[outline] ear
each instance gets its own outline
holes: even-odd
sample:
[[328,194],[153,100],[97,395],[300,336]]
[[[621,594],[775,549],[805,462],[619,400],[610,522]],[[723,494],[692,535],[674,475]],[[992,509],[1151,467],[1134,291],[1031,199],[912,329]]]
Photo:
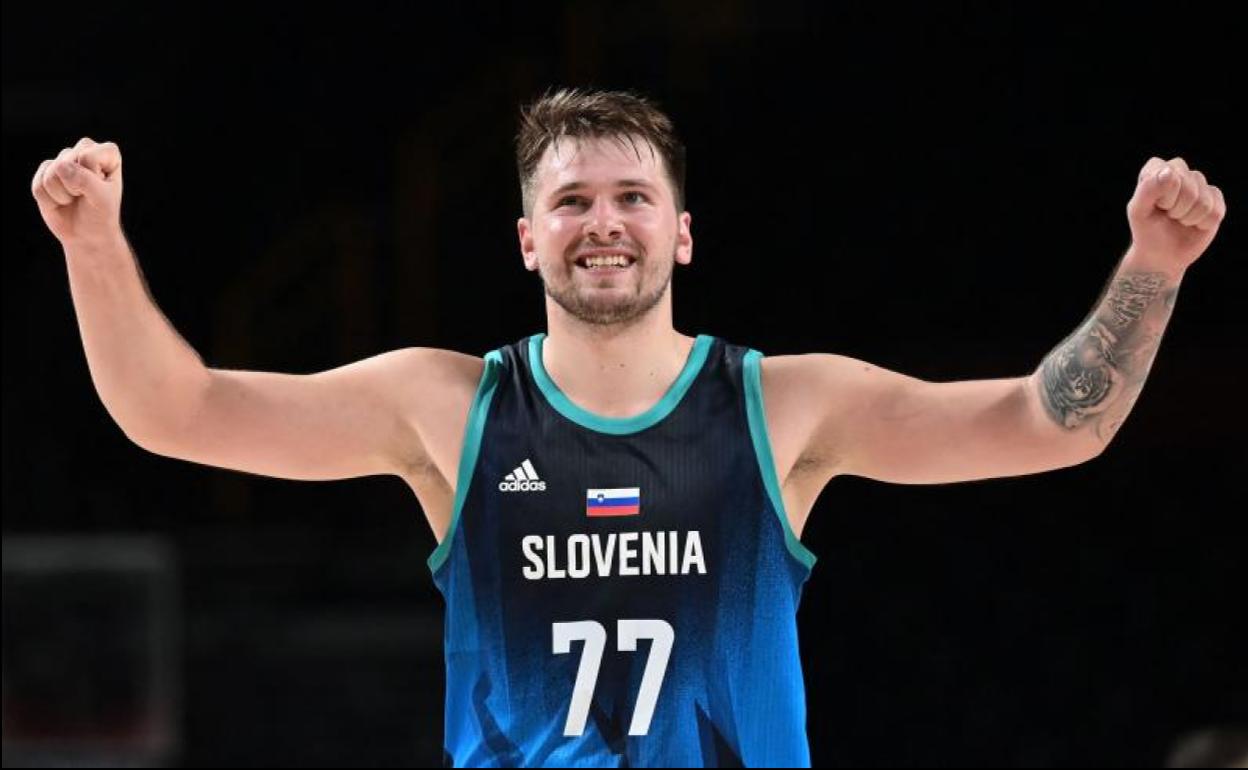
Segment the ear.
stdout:
[[539,266],[535,243],[531,226],[527,218],[522,217],[517,220],[517,227],[521,253],[526,271],[537,271]]
[[683,264],[690,264],[692,260],[693,240],[691,232],[691,214],[687,211],[681,213],[678,217],[678,230],[676,240],[676,262]]

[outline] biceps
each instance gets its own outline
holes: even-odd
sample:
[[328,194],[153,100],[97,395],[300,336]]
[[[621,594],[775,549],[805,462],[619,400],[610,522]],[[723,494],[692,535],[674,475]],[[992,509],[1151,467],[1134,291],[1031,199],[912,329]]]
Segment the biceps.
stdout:
[[400,409],[384,384],[384,363],[381,356],[311,375],[214,369],[197,413],[166,444],[152,451],[198,463],[274,477],[303,480],[330,480],[396,472],[400,447],[420,445],[415,433],[404,425]]
[[906,484],[938,484],[1031,474],[1074,465],[1095,456],[1086,445],[1045,422],[1036,412],[1027,391],[1027,377],[934,383],[876,369],[878,382],[866,388],[874,397],[862,399],[863,409],[846,419],[844,472],[888,482]]

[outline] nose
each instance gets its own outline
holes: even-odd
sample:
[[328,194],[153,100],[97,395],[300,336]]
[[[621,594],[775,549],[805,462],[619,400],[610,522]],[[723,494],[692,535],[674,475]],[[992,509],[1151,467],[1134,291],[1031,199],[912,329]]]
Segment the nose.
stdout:
[[588,213],[584,228],[584,235],[589,236],[594,236],[600,240],[612,241],[623,232],[623,225],[614,206],[612,206],[609,200],[598,198]]

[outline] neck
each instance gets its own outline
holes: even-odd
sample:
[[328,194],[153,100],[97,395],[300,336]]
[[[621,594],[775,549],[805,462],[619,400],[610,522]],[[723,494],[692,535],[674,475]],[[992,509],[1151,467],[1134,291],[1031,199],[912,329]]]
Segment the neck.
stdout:
[[659,401],[678,376],[687,361],[694,339],[678,332],[672,327],[670,314],[648,313],[636,322],[621,328],[588,325],[569,316],[556,305],[548,315],[548,332],[542,346],[543,365],[550,377],[564,394],[577,405],[603,417],[630,417],[642,413]]

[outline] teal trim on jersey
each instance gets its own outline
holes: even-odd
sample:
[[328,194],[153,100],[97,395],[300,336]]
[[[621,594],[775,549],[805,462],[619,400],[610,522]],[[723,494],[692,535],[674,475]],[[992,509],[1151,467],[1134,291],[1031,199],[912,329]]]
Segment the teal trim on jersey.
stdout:
[[451,522],[443,539],[429,557],[427,562],[431,572],[436,572],[446,560],[459,522],[460,515],[476,465],[489,407],[499,379],[499,371],[503,363],[501,352],[493,349],[484,358],[485,364],[468,415],[457,474],[456,489]]
[[743,357],[743,365],[747,415],[750,432],[766,489],[784,531],[786,544],[791,555],[810,569],[818,558],[803,545],[793,531],[789,522],[775,468],[775,463],[767,430],[762,389],[760,361],[763,353],[750,348]]
[[703,366],[711,345],[712,337],[704,334],[697,335],[685,365],[677,378],[658,402],[641,414],[626,418],[613,418],[600,416],[576,405],[557,387],[544,368],[542,357],[542,343],[546,333],[539,333],[529,337],[528,348],[530,369],[539,388],[552,407],[569,419],[588,429],[609,434],[620,435],[638,432],[655,424],[668,415],[677,405]]

